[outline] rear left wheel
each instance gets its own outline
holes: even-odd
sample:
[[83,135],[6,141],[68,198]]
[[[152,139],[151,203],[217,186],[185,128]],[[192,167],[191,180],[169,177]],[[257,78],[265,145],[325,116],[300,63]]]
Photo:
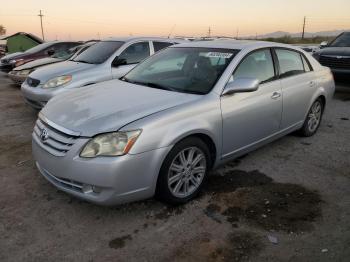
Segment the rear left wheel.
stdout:
[[319,97],[312,105],[309,111],[306,119],[302,127],[299,132],[302,136],[308,137],[314,135],[317,131],[320,125],[324,108],[324,106],[323,102]]

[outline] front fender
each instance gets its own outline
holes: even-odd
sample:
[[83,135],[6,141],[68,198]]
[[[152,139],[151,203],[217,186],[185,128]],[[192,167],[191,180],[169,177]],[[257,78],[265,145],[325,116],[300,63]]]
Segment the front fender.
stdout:
[[129,124],[120,129],[125,131],[129,130],[142,129],[142,133],[129,153],[132,154],[136,154],[174,145],[181,140],[189,136],[196,134],[200,134],[208,136],[212,141],[215,144],[217,155],[220,155],[221,149],[222,125],[222,119],[219,99],[212,99],[212,97],[208,97],[186,105],[181,105],[177,107],[162,111]]

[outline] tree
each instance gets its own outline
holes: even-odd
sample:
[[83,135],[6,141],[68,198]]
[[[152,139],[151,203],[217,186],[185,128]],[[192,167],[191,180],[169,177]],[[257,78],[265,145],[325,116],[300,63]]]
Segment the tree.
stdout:
[[0,25],[0,35],[5,35],[6,33],[6,28],[2,25]]

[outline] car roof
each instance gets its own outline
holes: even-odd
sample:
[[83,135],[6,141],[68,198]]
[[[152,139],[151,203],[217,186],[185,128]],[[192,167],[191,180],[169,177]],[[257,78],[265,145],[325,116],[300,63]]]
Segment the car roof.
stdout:
[[293,46],[289,45],[272,42],[263,41],[247,40],[237,40],[219,39],[221,40],[209,41],[197,41],[182,43],[172,47],[188,47],[209,48],[215,48],[230,49],[241,50],[249,48],[249,49],[253,48],[274,47],[284,47],[293,48]]
[[123,42],[140,41],[144,40],[149,41],[165,41],[181,43],[184,42],[188,42],[185,40],[181,39],[156,37],[135,37],[129,36],[131,37],[112,37],[103,39],[102,41],[121,41]]

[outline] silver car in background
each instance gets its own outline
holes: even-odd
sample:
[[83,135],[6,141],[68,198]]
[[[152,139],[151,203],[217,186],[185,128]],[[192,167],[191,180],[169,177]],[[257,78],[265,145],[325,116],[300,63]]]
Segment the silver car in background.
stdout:
[[51,100],[40,113],[33,132],[33,155],[40,173],[57,188],[75,196],[98,204],[111,205],[148,198],[155,195],[165,202],[177,204],[189,201],[200,191],[208,175],[209,170],[294,131],[298,131],[302,136],[311,136],[315,134],[320,124],[325,107],[333,95],[335,87],[331,71],[320,65],[312,56],[300,49],[287,45],[263,42],[218,40],[207,42],[195,42],[173,46],[154,55],[140,64],[121,79],[109,81],[59,96]]
[[26,102],[34,108],[40,109],[54,96],[73,89],[93,84],[103,81],[119,78],[124,75],[133,68],[136,64],[158,51],[176,43],[184,42],[185,40],[161,38],[131,37],[125,38],[111,38],[97,43],[84,52],[70,60],[60,63],[46,66],[31,73],[22,85],[21,90]]
[[20,86],[25,81],[29,74],[38,69],[42,67],[47,65],[61,62],[70,59],[74,59],[74,57],[85,51],[85,50],[90,47],[97,42],[92,41],[64,50],[60,50],[50,57],[40,59],[29,62],[15,68],[8,73],[9,78],[16,84]]

